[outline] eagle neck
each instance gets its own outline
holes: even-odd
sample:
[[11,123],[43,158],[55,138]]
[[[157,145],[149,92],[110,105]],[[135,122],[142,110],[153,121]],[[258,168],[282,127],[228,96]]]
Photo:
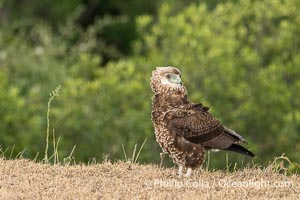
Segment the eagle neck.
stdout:
[[187,97],[187,95],[185,94],[173,94],[169,95],[161,94],[155,94],[153,98],[152,105],[153,108],[157,108],[153,111],[152,115],[156,115],[157,117],[161,116],[167,111],[171,109],[178,108],[182,106],[183,105],[188,104]]

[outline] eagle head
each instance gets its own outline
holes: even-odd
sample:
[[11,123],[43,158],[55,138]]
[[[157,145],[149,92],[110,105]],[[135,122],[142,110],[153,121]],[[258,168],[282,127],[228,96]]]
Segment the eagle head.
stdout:
[[170,66],[166,67],[156,67],[156,69],[152,71],[151,82],[151,87],[152,91],[156,94],[171,94],[175,92],[180,92],[185,93],[185,88],[183,85],[181,78],[181,74],[180,70],[174,67]]

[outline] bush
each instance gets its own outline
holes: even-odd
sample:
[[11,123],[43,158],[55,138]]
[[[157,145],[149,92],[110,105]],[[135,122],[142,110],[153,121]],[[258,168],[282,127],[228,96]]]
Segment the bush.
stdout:
[[[0,106],[1,116],[7,116],[1,125],[2,147],[16,145],[20,149],[27,148],[26,156],[34,157],[38,151],[43,152],[45,146],[46,118],[48,93],[58,85],[62,85],[62,93],[53,103],[50,113],[51,130],[55,127],[56,137],[60,137],[59,155],[63,157],[69,154],[74,145],[77,145],[74,155],[77,161],[87,161],[91,158],[101,159],[104,154],[109,154],[113,160],[123,158],[122,143],[129,152],[136,143],[141,144],[147,136],[147,141],[140,157],[140,162],[158,162],[160,149],[155,141],[150,116],[152,93],[149,86],[151,71],[157,66],[175,65],[179,67],[183,73],[183,80],[189,92],[190,100],[203,103],[212,107],[212,112],[222,122],[242,134],[249,141],[249,146],[257,156],[259,162],[264,163],[285,152],[288,157],[298,162],[300,149],[299,142],[300,121],[299,88],[300,62],[299,15],[296,9],[299,5],[298,1],[248,1],[220,3],[215,6],[204,4],[193,4],[179,11],[177,5],[163,4],[157,18],[152,16],[142,16],[137,19],[137,29],[140,35],[134,46],[134,55],[125,58],[103,41],[97,39],[97,35],[107,21],[99,21],[85,31],[70,22],[54,30],[44,22],[24,22],[0,29],[0,74],[4,77],[0,82],[0,98],[6,103]],[[221,153],[213,155],[212,166],[224,166],[225,156]],[[102,65],[107,54],[119,59]],[[234,160],[243,164],[243,157],[239,156]]]
[[205,4],[192,5],[177,14],[173,15],[171,5],[165,4],[160,11],[159,18],[156,22],[152,17],[146,16],[139,18],[140,32],[143,36],[142,41],[137,44],[137,52],[147,55],[149,60],[156,60],[158,65],[170,65],[179,66],[183,73],[183,78],[190,94],[190,99],[197,102],[201,101],[213,107],[212,112],[225,124],[241,133],[249,142],[250,146],[257,155],[259,161],[267,162],[284,151],[290,157],[295,160],[299,158],[299,136],[300,126],[298,93],[300,81],[295,78],[300,75],[299,56],[300,40],[298,36],[300,32],[299,26],[300,22],[299,14],[295,8],[300,6],[298,1],[275,1],[243,1],[236,3],[226,3],[217,5],[214,10],[209,10]]

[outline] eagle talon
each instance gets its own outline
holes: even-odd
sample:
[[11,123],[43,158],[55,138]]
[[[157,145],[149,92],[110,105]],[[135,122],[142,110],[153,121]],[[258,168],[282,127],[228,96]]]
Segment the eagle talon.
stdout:
[[192,169],[190,168],[188,168],[186,174],[183,176],[186,178],[190,178],[192,171]]

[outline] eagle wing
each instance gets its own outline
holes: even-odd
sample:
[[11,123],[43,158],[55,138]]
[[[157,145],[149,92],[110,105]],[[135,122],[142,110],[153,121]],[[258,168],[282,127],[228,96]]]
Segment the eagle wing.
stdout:
[[173,133],[184,138],[190,142],[197,144],[201,144],[207,149],[220,149],[234,151],[248,155],[252,157],[252,153],[247,150],[243,147],[236,144],[241,142],[245,143],[245,140],[238,134],[234,131],[224,126],[215,118],[208,112],[208,107],[204,107],[202,104],[194,104],[191,108],[187,109],[179,109],[172,113],[169,117],[170,120],[169,123]]

